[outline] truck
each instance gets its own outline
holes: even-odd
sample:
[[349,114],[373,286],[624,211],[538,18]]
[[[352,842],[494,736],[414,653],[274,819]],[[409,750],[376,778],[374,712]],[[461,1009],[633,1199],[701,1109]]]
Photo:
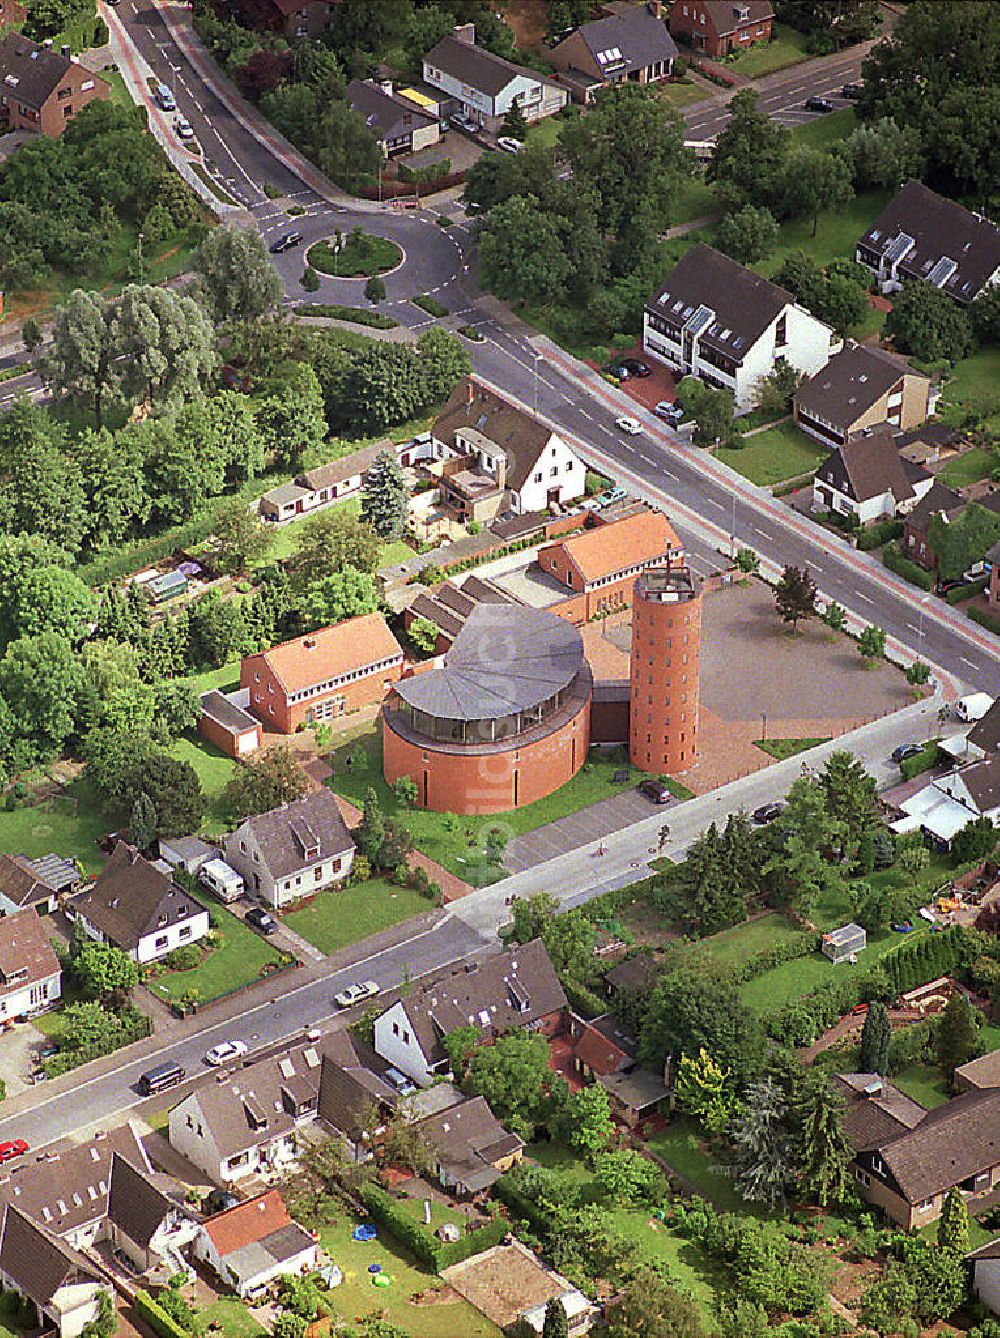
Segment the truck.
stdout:
[[222,859],[216,858],[207,861],[199,870],[198,881],[225,903],[237,900],[245,891],[245,882],[240,874]]
[[953,704],[953,710],[956,717],[963,722],[970,723],[977,721],[983,718],[993,705],[994,699],[990,694],[983,692],[976,692],[958,699]]

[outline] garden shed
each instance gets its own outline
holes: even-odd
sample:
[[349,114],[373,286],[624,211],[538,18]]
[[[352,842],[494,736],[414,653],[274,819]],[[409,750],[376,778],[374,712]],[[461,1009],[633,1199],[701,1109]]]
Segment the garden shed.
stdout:
[[822,936],[822,951],[834,964],[855,959],[858,953],[866,947],[866,930],[858,924],[852,922]]

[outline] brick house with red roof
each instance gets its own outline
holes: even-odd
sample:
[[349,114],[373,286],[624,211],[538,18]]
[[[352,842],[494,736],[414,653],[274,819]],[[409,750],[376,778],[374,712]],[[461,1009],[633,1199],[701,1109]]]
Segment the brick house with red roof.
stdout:
[[754,44],[770,40],[774,13],[769,0],[675,0],[668,17],[670,34],[715,60],[746,49]]
[[374,613],[350,619],[244,658],[241,665],[240,686],[249,692],[248,710],[276,732],[289,734],[306,725],[338,718],[346,713],[383,700],[390,685],[402,677],[403,651],[380,614]]
[[32,130],[51,138],[59,137],[67,125],[92,101],[108,99],[110,92],[109,84],[71,57],[34,42],[17,32],[9,31],[0,40],[0,133],[17,130]]

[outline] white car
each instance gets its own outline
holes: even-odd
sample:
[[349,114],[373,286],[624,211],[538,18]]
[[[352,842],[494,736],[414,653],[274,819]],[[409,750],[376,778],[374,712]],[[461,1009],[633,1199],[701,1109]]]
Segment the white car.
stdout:
[[194,132],[193,128],[185,118],[179,118],[175,123],[175,130],[178,136],[182,140],[188,140],[194,138]]
[[615,425],[623,432],[631,436],[640,435],[642,432],[642,425],[635,419],[628,416],[621,416],[615,419]]
[[232,1062],[248,1054],[248,1047],[246,1043],[238,1040],[227,1040],[219,1043],[208,1050],[205,1056],[205,1062],[214,1067],[219,1067]]
[[350,986],[334,995],[334,1001],[341,1008],[349,1008],[362,1001],[378,994],[380,989],[377,983],[371,980],[367,980]]
[[497,147],[503,151],[514,154],[520,153],[524,146],[521,141],[510,137],[499,137],[497,140]]

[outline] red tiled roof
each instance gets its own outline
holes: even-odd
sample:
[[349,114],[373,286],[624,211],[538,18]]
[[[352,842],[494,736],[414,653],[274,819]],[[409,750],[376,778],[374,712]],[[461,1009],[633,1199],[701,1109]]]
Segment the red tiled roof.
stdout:
[[561,545],[567,556],[577,568],[586,583],[590,583],[638,564],[665,555],[669,550],[681,548],[680,541],[667,518],[659,511],[646,510],[610,524],[599,524],[563,541]]
[[293,1224],[279,1190],[272,1189],[250,1200],[207,1220],[204,1227],[221,1258],[247,1246],[260,1241],[282,1228]]
[[372,613],[344,621],[274,647],[262,654],[262,658],[287,693],[301,691],[322,682],[391,658],[402,656],[402,650],[380,613]]

